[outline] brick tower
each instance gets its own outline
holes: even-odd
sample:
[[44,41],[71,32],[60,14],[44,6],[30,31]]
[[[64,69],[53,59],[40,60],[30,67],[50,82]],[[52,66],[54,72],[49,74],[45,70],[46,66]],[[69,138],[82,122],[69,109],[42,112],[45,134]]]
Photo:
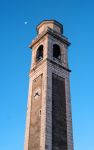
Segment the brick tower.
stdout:
[[32,48],[32,64],[30,72],[29,92],[28,99],[27,114],[26,127],[25,142],[25,146],[24,150],[73,150],[73,144],[72,125],[71,110],[70,89],[70,81],[69,77],[70,75],[70,71],[68,65],[68,56],[67,58],[68,47],[70,44],[68,40],[64,35],[63,37],[63,25],[58,22],[54,20],[45,20],[37,26],[37,33],[38,33],[37,37],[33,40],[31,46],[30,44],[30,48]]

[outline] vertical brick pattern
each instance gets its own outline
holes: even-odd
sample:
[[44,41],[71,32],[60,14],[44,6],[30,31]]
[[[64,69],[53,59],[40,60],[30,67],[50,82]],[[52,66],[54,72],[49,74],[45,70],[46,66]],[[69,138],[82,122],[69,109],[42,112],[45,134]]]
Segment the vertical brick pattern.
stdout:
[[67,128],[66,113],[66,104],[65,89],[65,80],[62,78],[54,74],[52,74],[52,150],[67,150]]
[[[29,146],[28,150],[40,150],[40,137],[41,121],[41,105],[42,101],[41,103],[42,91],[41,92],[42,84],[42,77],[41,74],[38,78],[33,81],[32,88],[32,93],[31,104],[32,102],[31,108],[30,123],[30,129],[29,142]],[[37,99],[35,99],[34,94],[34,93],[36,90],[36,89],[40,89],[41,93],[40,91],[40,97],[39,95]]]

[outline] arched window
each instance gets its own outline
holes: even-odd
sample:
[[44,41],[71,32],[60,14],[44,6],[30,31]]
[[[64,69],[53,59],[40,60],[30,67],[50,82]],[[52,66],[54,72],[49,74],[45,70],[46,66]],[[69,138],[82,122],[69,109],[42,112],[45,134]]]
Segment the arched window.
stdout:
[[54,44],[53,47],[53,57],[59,60],[61,59],[61,55],[60,48],[57,44]]
[[43,59],[43,45],[40,45],[38,49],[37,50],[36,57],[36,61],[38,61],[42,59]]

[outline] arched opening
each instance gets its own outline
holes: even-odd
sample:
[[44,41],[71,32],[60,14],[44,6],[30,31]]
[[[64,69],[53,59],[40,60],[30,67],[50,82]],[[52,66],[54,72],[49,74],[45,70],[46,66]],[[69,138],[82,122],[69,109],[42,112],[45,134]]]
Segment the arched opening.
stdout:
[[61,59],[61,55],[60,48],[57,44],[54,44],[53,47],[53,57],[59,60]]
[[38,49],[37,50],[36,57],[36,61],[41,61],[39,60],[43,59],[43,45],[40,45]]

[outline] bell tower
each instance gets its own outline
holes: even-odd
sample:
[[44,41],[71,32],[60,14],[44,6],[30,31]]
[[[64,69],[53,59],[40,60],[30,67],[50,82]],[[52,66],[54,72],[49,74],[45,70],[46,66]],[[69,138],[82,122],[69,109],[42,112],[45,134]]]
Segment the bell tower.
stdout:
[[46,20],[42,22],[37,26],[37,36],[32,42],[32,44],[28,47],[32,48],[32,63],[30,71],[29,91],[28,98],[27,113],[26,126],[25,141],[25,145],[24,150],[73,150],[73,145],[72,122],[71,110],[70,87],[70,70],[68,64],[68,57],[67,55],[68,51],[68,47],[70,44],[68,40],[63,34],[63,25],[55,20]]

